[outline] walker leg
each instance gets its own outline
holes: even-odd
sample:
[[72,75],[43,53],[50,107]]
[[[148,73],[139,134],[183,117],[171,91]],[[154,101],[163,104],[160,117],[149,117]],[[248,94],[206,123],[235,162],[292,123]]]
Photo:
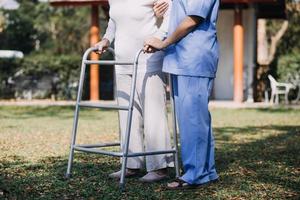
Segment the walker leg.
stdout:
[[127,156],[123,156],[122,159],[121,175],[120,182],[119,186],[121,191],[124,192],[125,190],[125,177],[127,165]]
[[125,189],[125,174],[126,172],[128,155],[130,138],[131,128],[133,111],[134,105],[135,93],[136,87],[137,73],[138,59],[140,55],[143,51],[141,50],[136,54],[134,64],[134,69],[132,77],[131,86],[128,115],[126,127],[125,138],[125,144],[124,144],[122,149],[123,153],[122,162],[121,174],[120,183],[120,188],[123,193]]
[[66,171],[65,178],[67,179],[71,178],[71,171],[73,163],[74,155],[74,148],[76,137],[77,131],[78,119],[79,107],[80,106],[76,105],[76,109],[75,113],[74,122],[72,134],[72,139],[70,147],[70,152],[68,162],[67,173]]
[[[120,185],[120,189],[123,193],[125,189],[125,177],[127,166],[128,155],[129,147],[130,138],[131,126],[132,120],[133,104],[133,100],[131,104],[130,102],[130,107],[128,113],[127,125],[126,130],[125,141],[123,142],[125,142],[122,148],[123,153],[122,162],[121,172]],[[133,96],[134,98],[134,95]]]
[[173,86],[172,81],[172,77],[173,76],[169,75],[170,94],[171,105],[172,109],[171,108],[172,112],[173,132],[174,146],[176,152],[174,154],[174,161],[176,174],[176,178],[178,178],[180,175],[180,169],[178,155],[178,144],[177,131],[176,114],[175,103],[174,99]]
[[70,148],[70,152],[69,156],[68,163],[67,171],[65,175],[65,178],[68,179],[71,177],[71,172],[73,163],[74,155],[74,146],[76,142],[76,138],[78,125],[79,107],[80,99],[81,101],[83,87],[85,71],[86,67],[83,60],[82,65],[81,73],[80,77],[79,86],[77,97],[75,112],[73,125],[71,143]]
[[[132,119],[133,109],[133,102],[134,94],[130,94],[132,95],[130,99],[130,104],[128,114],[126,130],[125,137],[125,142],[122,148],[123,153],[122,162],[121,172],[120,185],[120,189],[123,193],[125,189],[125,175],[127,167],[128,154],[129,148],[130,136]],[[135,90],[135,86],[134,86],[133,90],[134,92]],[[134,79],[133,80],[134,82]]]

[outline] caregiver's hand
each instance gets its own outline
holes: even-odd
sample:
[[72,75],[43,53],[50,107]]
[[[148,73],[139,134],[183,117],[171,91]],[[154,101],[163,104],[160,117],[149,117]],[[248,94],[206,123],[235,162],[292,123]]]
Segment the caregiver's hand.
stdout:
[[96,53],[101,54],[105,52],[110,45],[110,43],[108,39],[104,38],[102,40],[94,45],[94,47],[97,47],[97,49]]
[[155,2],[153,8],[155,15],[158,18],[163,18],[164,15],[167,11],[169,7],[169,3],[165,0],[158,0],[156,1]]
[[155,37],[149,37],[151,38],[147,38],[144,43],[144,52],[148,53],[152,53],[156,51],[161,50],[167,47],[168,45],[163,41]]

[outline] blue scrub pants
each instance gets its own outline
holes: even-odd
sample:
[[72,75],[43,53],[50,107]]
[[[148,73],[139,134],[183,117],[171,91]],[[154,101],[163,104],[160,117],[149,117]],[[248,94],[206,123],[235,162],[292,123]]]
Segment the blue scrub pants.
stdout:
[[174,96],[176,113],[179,126],[180,135],[181,151],[184,173],[181,179],[190,184],[203,184],[213,180],[217,180],[218,176],[215,168],[214,151],[214,141],[211,124],[211,116],[208,109],[209,97],[211,93],[213,81],[213,78],[200,77],[192,76],[172,75],[173,91]]

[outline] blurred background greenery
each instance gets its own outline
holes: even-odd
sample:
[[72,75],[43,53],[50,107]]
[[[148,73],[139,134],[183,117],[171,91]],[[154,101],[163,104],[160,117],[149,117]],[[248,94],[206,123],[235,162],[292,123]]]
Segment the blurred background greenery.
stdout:
[[[34,98],[50,98],[53,93],[57,99],[75,99],[76,89],[80,67],[81,57],[85,49],[89,47],[89,34],[88,32],[90,24],[90,7],[76,7],[53,8],[47,3],[42,3],[36,0],[19,0],[20,6],[18,10],[0,10],[0,26],[2,31],[0,31],[0,49],[8,49],[21,51],[25,54],[24,59],[0,59],[0,98],[24,98],[23,92],[33,84],[47,84],[49,88],[37,85],[37,88],[42,87],[41,92],[35,92]],[[106,20],[102,10],[100,10],[100,22],[105,26]],[[10,81],[12,77],[14,81]]]
[[[289,23],[288,29],[285,33],[277,48],[277,54],[274,61],[271,64],[271,70],[274,76],[279,78],[279,80],[283,81],[287,81],[291,75],[300,74],[300,42],[299,38],[300,34],[300,10],[299,1],[289,0],[285,2],[287,3],[286,7],[287,19]],[[268,20],[268,34],[272,35],[278,30],[278,26],[283,22],[276,20]]]
[[[0,49],[9,49],[22,51],[25,55],[24,59],[0,59],[0,98],[28,98],[28,88],[32,88],[34,84],[36,89],[43,88],[33,94],[33,98],[51,98],[52,94],[57,99],[74,99],[75,97],[81,56],[83,52],[89,45],[89,33],[88,33],[90,22],[90,7],[65,7],[53,8],[47,3],[42,3],[37,0],[18,0],[20,7],[16,10],[0,10]],[[281,81],[288,81],[291,75],[299,74],[300,70],[300,14],[299,3],[289,0],[286,3],[289,26],[287,31],[281,40],[277,48],[277,52],[268,72]],[[270,37],[278,31],[278,27],[282,24],[282,20],[268,20],[268,25],[267,30]],[[105,27],[107,22],[103,10],[100,9],[100,17],[101,27]],[[88,98],[88,93],[83,95]],[[102,91],[106,90],[102,87]]]

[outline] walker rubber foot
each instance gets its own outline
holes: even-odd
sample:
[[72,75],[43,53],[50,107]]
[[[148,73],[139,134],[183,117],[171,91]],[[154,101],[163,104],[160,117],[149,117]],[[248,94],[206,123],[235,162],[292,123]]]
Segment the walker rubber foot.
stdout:
[[119,187],[121,192],[125,192],[125,188],[124,184],[120,184],[120,186]]
[[72,177],[71,174],[67,174],[67,172],[64,176],[64,179],[67,180],[71,178]]

